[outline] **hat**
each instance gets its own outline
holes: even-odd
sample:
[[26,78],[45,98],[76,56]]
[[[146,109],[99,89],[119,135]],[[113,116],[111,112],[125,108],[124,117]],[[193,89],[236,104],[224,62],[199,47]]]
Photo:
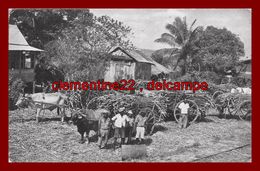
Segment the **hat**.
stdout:
[[102,109],[102,114],[106,114],[110,113],[108,110],[104,109],[103,111]]
[[132,110],[130,110],[129,109],[128,114],[133,114]]
[[124,107],[120,107],[122,108],[118,108],[120,109],[117,111],[122,112],[126,109]]

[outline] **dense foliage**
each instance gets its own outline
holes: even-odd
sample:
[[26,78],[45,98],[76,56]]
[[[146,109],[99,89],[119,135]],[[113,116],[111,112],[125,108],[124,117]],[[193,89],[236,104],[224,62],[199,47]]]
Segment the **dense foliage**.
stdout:
[[[151,57],[156,61],[161,64],[173,70],[174,72],[171,78],[175,78],[180,75],[184,76],[187,72],[189,73],[195,69],[198,73],[202,71],[205,73],[200,74],[202,78],[217,83],[221,83],[223,78],[225,80],[225,75],[232,73],[232,76],[236,77],[239,75],[239,71],[237,69],[239,57],[244,56],[244,46],[239,37],[225,28],[217,28],[213,26],[208,26],[205,30],[201,27],[192,28],[196,20],[188,27],[186,22],[186,18],[180,19],[182,18],[177,17],[172,24],[167,24],[166,27],[169,33],[163,33],[159,39],[155,40],[156,42],[165,43],[172,46],[174,48],[162,49],[158,50],[153,53]],[[180,72],[180,74],[176,74],[176,72]],[[178,65],[180,69],[176,68]]]
[[[104,74],[105,66],[107,59],[109,59],[108,54],[109,51],[116,46],[120,46],[127,49],[134,47],[128,39],[128,35],[131,33],[131,29],[120,22],[106,16],[98,17],[94,16],[88,9],[73,10],[59,9],[44,10],[13,10],[10,15],[9,23],[13,24],[17,24],[20,29],[25,36],[30,45],[44,49],[44,52],[39,55],[40,62],[37,75],[41,75],[43,79],[37,81],[42,82],[53,81],[52,77],[56,77],[54,71],[57,73],[65,73],[64,78],[72,80],[84,80],[101,79]],[[50,75],[50,73],[54,73],[54,75]]]
[[10,109],[14,109],[15,108],[15,104],[23,90],[24,86],[25,86],[23,81],[21,79],[17,78],[17,77],[13,72],[9,72],[9,76],[8,89],[9,107]]
[[[167,24],[166,27],[169,33],[163,33],[160,38],[156,39],[155,42],[164,43],[165,43],[175,48],[179,48],[180,50],[176,53],[180,54],[178,56],[177,62],[174,68],[175,70],[177,66],[178,66],[181,61],[183,64],[181,67],[181,71],[183,76],[186,72],[186,68],[185,66],[187,62],[187,58],[191,55],[194,50],[194,43],[198,40],[202,27],[196,27],[194,30],[193,27],[196,21],[195,19],[192,24],[189,27],[186,21],[186,17],[185,16],[182,20],[180,17],[176,17],[172,24]],[[169,55],[171,56],[175,53],[175,49],[173,49],[172,53]]]

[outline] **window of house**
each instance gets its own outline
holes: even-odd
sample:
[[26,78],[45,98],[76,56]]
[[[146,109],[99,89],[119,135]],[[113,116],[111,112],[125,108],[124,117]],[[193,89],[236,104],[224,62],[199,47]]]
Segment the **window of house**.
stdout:
[[32,61],[31,57],[26,57],[25,60],[25,67],[26,69],[30,69],[32,65]]

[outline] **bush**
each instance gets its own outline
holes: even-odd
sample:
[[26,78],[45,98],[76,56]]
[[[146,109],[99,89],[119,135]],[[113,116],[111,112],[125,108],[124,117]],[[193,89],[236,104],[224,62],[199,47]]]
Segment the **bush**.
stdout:
[[216,73],[214,72],[208,71],[204,71],[206,72],[201,72],[199,73],[199,77],[201,81],[205,81],[209,83],[220,84],[221,82],[222,77]]
[[17,101],[19,97],[20,93],[22,93],[25,86],[24,82],[19,78],[12,72],[9,72],[9,78],[8,87],[9,91],[8,89],[9,97],[9,109],[15,109],[15,104]]

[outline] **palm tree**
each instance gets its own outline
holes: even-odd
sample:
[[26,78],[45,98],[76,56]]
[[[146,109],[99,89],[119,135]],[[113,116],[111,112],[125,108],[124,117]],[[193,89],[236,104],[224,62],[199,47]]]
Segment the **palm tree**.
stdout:
[[[179,56],[177,62],[174,68],[174,71],[178,65],[179,65],[180,60],[184,62],[184,67],[182,67],[182,74],[183,76],[186,72],[187,57],[191,55],[194,46],[194,42],[198,39],[198,34],[202,29],[202,27],[197,27],[193,29],[194,24],[196,23],[196,19],[194,20],[189,28],[186,21],[186,17],[183,18],[183,21],[180,17],[176,17],[173,23],[172,24],[168,24],[167,23],[166,28],[169,32],[170,33],[163,33],[160,38],[156,39],[155,42],[164,43],[165,43],[175,48],[180,48],[179,49],[179,52],[178,50]],[[170,57],[172,56],[175,50],[176,49],[174,49],[170,55]]]

